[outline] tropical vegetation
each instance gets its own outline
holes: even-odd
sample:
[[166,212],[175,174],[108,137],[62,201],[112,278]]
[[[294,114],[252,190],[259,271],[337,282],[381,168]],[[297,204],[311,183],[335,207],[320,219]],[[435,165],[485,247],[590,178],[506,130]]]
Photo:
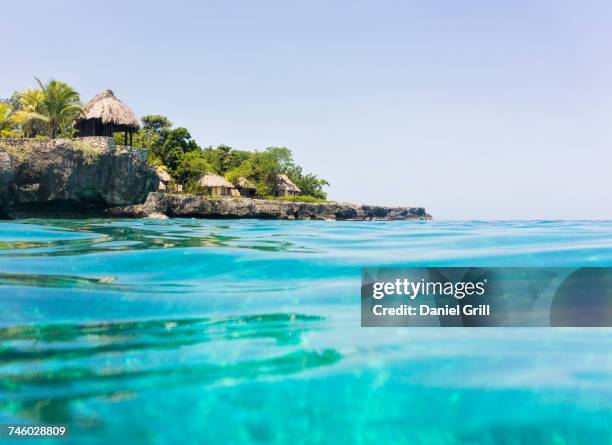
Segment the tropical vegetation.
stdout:
[[[291,150],[285,147],[270,147],[262,151],[252,151],[238,150],[226,145],[212,146],[201,148],[192,137],[188,130],[182,127],[173,128],[172,122],[162,115],[147,115],[142,118],[142,128],[134,137],[134,146],[146,148],[149,152],[149,159],[153,164],[165,167],[171,176],[179,183],[185,185],[186,191],[198,191],[197,181],[203,174],[212,173],[224,176],[232,183],[237,184],[240,177],[245,177],[255,184],[257,197],[267,197],[272,196],[278,174],[285,173],[302,191],[303,195],[322,200],[326,200],[326,194],[322,187],[329,185],[327,181],[309,173],[304,173],[302,167],[295,163]],[[117,135],[117,141],[121,143],[121,136]]]
[[0,137],[10,137],[15,135],[14,131],[13,126],[12,114],[13,110],[10,103],[6,102],[0,102]]
[[18,99],[19,109],[14,112],[12,116],[15,123],[21,127],[24,137],[32,137],[45,132],[45,126],[49,123],[49,119],[45,112],[43,103],[44,99],[44,92],[40,89],[29,89],[18,94]]
[[[257,197],[272,197],[279,174],[286,174],[302,191],[302,196],[282,199],[318,202],[327,198],[324,189],[328,182],[311,173],[305,173],[293,158],[291,150],[285,147],[270,147],[260,151],[238,150],[226,145],[201,147],[185,127],[174,127],[172,122],[164,115],[147,115],[141,118],[141,129],[133,135],[133,145],[147,149],[150,162],[154,165],[166,169],[176,182],[183,185],[184,191],[199,192],[198,180],[205,174],[219,174],[236,185],[242,176],[255,185]],[[53,79],[45,83],[36,78],[37,87],[14,93],[10,98],[0,101],[0,137],[70,138],[75,135],[74,121],[82,111],[79,93],[69,84]],[[123,144],[123,135],[118,133],[114,136],[118,144]]]
[[58,134],[65,135],[73,135],[73,121],[82,111],[80,103],[80,94],[67,84],[53,79],[44,85],[37,77],[36,80],[42,92],[42,110],[47,119],[48,134],[51,139],[55,138]]
[[14,93],[11,98],[0,101],[0,135],[4,137],[47,137],[52,139],[58,137],[70,137],[74,135],[73,121],[82,111],[79,93],[69,84],[53,79],[45,83],[35,78],[39,88],[33,88],[23,91]]

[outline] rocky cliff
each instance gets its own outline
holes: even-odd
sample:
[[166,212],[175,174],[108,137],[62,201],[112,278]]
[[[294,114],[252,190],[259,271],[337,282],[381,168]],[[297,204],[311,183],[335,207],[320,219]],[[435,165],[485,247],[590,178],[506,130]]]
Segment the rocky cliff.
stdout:
[[0,139],[0,217],[13,218],[36,216],[84,216],[89,214],[114,216],[145,217],[259,218],[278,219],[394,220],[413,219],[432,219],[421,207],[390,207],[335,203],[311,203],[243,198],[213,198],[199,195],[156,193],[159,180],[153,167],[148,164],[146,150],[116,145],[111,137],[87,137],[87,138],[46,140],[40,139]]
[[389,207],[339,203],[308,203],[242,198],[213,198],[197,195],[160,193],[150,193],[144,204],[109,209],[107,213],[112,216],[143,217],[191,217],[214,218],[255,218],[278,219],[317,219],[350,220],[426,220],[431,219],[423,207]]
[[89,137],[70,140],[60,139],[53,140],[33,139],[0,139],[0,216],[15,217],[69,213],[75,214],[100,211],[108,207],[135,204],[144,202],[149,192],[157,189],[158,181],[155,171],[146,161],[146,150],[116,145],[111,137]]

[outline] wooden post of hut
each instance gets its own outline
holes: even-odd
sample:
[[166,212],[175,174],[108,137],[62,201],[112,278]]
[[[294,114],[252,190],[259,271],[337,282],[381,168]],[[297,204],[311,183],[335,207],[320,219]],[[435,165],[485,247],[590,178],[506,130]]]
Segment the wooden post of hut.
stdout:
[[117,98],[111,90],[106,90],[97,95],[89,102],[85,106],[81,115],[76,120],[75,125],[79,137],[92,136],[102,136],[113,137],[114,132],[124,132],[124,144],[128,146],[128,133],[129,135],[129,145],[133,144],[133,132],[139,130],[140,126],[140,122],[136,115],[124,104]]

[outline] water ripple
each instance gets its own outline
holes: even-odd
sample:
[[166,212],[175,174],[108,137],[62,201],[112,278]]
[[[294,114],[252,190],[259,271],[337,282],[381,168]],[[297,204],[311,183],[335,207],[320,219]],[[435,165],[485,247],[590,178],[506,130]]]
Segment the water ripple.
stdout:
[[331,440],[340,443],[481,444],[543,444],[606,443],[612,441],[612,363],[610,330],[502,329],[361,329],[358,309],[361,266],[612,266],[612,221],[567,221],[347,222],[171,219],[167,220],[126,220],[120,219],[0,221],[0,423],[41,422],[71,424],[71,434],[66,443],[182,443],[187,436],[197,443],[322,443]]

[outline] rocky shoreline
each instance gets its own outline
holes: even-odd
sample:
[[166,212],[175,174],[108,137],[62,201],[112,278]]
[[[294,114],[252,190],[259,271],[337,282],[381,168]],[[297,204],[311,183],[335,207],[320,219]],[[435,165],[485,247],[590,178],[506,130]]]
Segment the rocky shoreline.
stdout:
[[109,207],[143,202],[151,191],[156,190],[159,182],[155,170],[147,161],[147,152],[143,149],[116,145],[112,138],[102,137],[90,137],[71,139],[14,139],[0,138],[0,217],[15,218],[38,216],[43,217],[99,214]]
[[150,193],[143,204],[116,207],[108,209],[106,214],[110,216],[163,218],[168,217],[229,218],[249,218],[295,220],[428,220],[432,217],[421,207],[392,207],[329,202],[321,203],[291,202],[287,201],[244,198],[213,198],[200,195],[159,193]]
[[330,202],[316,203],[231,197],[219,198],[200,195],[161,193],[157,192],[159,180],[154,168],[148,163],[146,150],[132,147],[116,145],[114,139],[107,137],[87,137],[71,139],[12,139],[0,138],[0,218],[59,217],[150,217],[251,218],[297,220],[427,220],[432,218],[422,207],[391,207]]

